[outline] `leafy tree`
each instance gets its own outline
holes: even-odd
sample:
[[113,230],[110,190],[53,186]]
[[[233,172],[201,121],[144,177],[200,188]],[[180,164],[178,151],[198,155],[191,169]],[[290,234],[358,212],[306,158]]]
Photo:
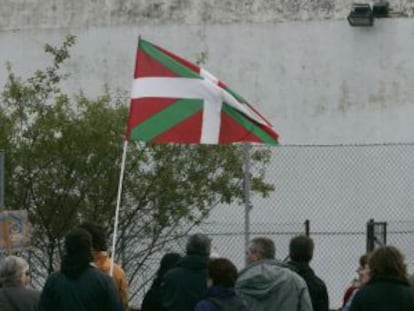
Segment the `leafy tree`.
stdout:
[[[82,221],[87,220],[107,224],[109,238],[111,234],[118,187],[122,147],[129,101],[122,97],[114,102],[108,92],[94,99],[87,98],[81,93],[71,97],[62,91],[61,84],[66,77],[61,70],[62,65],[69,57],[69,49],[75,42],[75,36],[68,35],[60,47],[45,46],[45,50],[52,58],[52,64],[46,68],[36,71],[31,77],[24,79],[15,75],[8,64],[8,80],[1,94],[0,111],[0,148],[6,151],[6,193],[5,203],[8,209],[26,209],[33,229],[30,259],[40,285],[43,277],[58,268],[62,251],[62,239],[67,232]],[[200,223],[217,203],[243,202],[243,189],[242,152],[240,146],[191,146],[130,143],[124,179],[117,247],[117,254],[132,284],[151,255],[162,250],[167,243],[185,235],[192,227]],[[251,157],[252,164],[259,168],[252,177],[252,190],[264,196],[274,189],[264,181],[264,169],[269,157],[269,152],[256,150]]]

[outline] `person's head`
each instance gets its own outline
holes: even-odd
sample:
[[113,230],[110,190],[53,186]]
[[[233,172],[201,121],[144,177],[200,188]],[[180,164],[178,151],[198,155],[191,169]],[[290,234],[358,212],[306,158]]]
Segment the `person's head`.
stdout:
[[300,235],[291,239],[289,247],[289,256],[292,261],[300,262],[304,262],[308,263],[312,260],[314,248],[314,243],[312,239],[311,238],[304,235]]
[[105,228],[102,226],[94,223],[88,222],[83,222],[79,227],[89,232],[92,238],[92,247],[94,251],[107,251],[107,243],[106,239]]
[[398,249],[392,246],[384,246],[374,250],[368,259],[368,263],[370,270],[370,274],[371,278],[380,277],[388,277],[397,279],[401,281],[408,282],[408,276],[406,266],[404,262],[404,257]]
[[251,240],[248,247],[247,254],[246,253],[248,263],[254,262],[259,260],[268,259],[275,259],[275,255],[276,251],[274,243],[271,239],[264,237],[258,237]]
[[71,278],[75,278],[89,266],[93,259],[92,252],[92,238],[89,232],[81,228],[76,228],[67,234],[64,241],[64,254],[61,265],[61,269],[62,273]]
[[213,286],[234,287],[238,276],[238,271],[234,264],[229,260],[225,258],[215,258],[209,260],[208,267],[208,276]]
[[1,261],[0,266],[0,283],[3,286],[18,286],[22,285],[25,286],[30,282],[29,273],[29,266],[27,262],[23,258],[15,256],[8,256]]
[[369,275],[368,256],[370,255],[366,254],[363,254],[359,259],[359,266],[356,271],[358,275],[358,286],[365,284],[369,279]]
[[176,253],[166,253],[162,258],[160,262],[160,266],[157,272],[157,276],[161,278],[166,272],[175,267],[177,263],[182,257],[180,254]]
[[370,268],[368,264],[366,263],[362,268],[358,270],[358,286],[362,286],[366,284],[370,279]]
[[188,254],[208,256],[210,255],[211,247],[211,242],[210,238],[206,235],[205,234],[197,233],[198,234],[191,235],[188,240],[186,246],[186,253]]

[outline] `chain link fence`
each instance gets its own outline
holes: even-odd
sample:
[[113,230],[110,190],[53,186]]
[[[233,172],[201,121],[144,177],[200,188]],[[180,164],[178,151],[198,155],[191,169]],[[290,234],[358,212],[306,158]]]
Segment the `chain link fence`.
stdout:
[[[249,238],[266,235],[275,241],[277,258],[284,261],[287,257],[289,241],[294,236],[308,232],[315,242],[315,252],[311,265],[319,276],[325,280],[329,291],[331,308],[335,309],[341,306],[343,293],[355,276],[359,257],[367,251],[367,224],[372,219],[377,223],[385,223],[385,237],[374,236],[374,246],[380,245],[382,241],[399,248],[405,255],[409,271],[414,274],[414,144],[370,144],[370,145],[282,146],[268,149],[272,156],[266,171],[266,180],[276,188],[268,197],[251,196],[251,206],[249,214],[250,224]],[[241,270],[245,265],[245,205],[217,205],[206,220],[189,233],[202,232],[208,234],[213,240],[213,252],[220,256],[230,258]],[[147,259],[130,285],[130,304],[134,307],[139,307],[157,269],[162,255],[170,251],[184,252],[186,237],[181,235],[172,236],[162,250]],[[251,172],[261,168],[252,166]],[[126,270],[127,278],[131,271]],[[374,234],[383,234],[380,230]]]
[[[371,145],[281,146],[271,149],[272,157],[266,173],[266,180],[275,186],[275,190],[268,198],[251,197],[252,207],[250,211],[250,238],[257,236],[267,236],[275,241],[278,259],[283,260],[287,258],[289,241],[292,237],[306,232],[305,220],[309,221],[309,233],[315,242],[315,253],[311,265],[319,276],[325,280],[329,291],[331,308],[341,307],[343,293],[355,276],[359,257],[366,252],[367,242],[367,224],[370,219],[387,223],[387,244],[397,246],[405,255],[409,270],[414,273],[414,144],[369,144]],[[207,220],[193,231],[204,232],[213,238],[213,252],[230,259],[241,269],[245,264],[245,207],[237,205],[215,207]],[[132,296],[131,305],[139,307],[144,293],[148,290],[151,277],[157,269],[162,253],[150,259],[141,280],[134,284],[130,284]],[[179,239],[172,246],[167,246],[166,250],[183,252],[186,239]],[[143,286],[143,280],[148,280]]]

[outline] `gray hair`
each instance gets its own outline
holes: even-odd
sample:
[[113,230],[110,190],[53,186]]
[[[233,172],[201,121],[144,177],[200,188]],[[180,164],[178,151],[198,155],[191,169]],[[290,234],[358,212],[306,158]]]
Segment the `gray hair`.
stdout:
[[251,240],[249,246],[249,250],[253,253],[254,253],[261,259],[275,259],[275,256],[276,250],[274,242],[270,239],[265,237],[258,237]]
[[29,269],[29,265],[23,258],[15,256],[7,256],[0,264],[0,284],[5,285],[17,285],[22,284],[23,280],[22,277],[24,272]]
[[194,254],[210,256],[211,246],[211,240],[207,235],[199,233],[193,235],[191,235],[188,240],[186,246],[186,253],[189,254]]

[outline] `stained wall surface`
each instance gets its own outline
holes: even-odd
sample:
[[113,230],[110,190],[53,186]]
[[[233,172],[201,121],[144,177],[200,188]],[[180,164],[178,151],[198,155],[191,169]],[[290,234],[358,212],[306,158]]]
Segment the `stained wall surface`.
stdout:
[[[348,14],[353,0],[211,0],[207,1],[203,0],[101,0],[70,1],[60,0],[0,0],[0,29],[5,30],[51,28],[74,28],[129,25],[140,25],[149,24],[153,25],[172,24],[186,25],[203,24],[218,24],[222,25],[236,23],[274,23],[295,21],[324,20],[341,19]],[[411,17],[414,13],[414,2],[410,0],[390,0],[389,2],[393,13],[407,17]],[[365,3],[380,2],[380,0],[373,0]]]

